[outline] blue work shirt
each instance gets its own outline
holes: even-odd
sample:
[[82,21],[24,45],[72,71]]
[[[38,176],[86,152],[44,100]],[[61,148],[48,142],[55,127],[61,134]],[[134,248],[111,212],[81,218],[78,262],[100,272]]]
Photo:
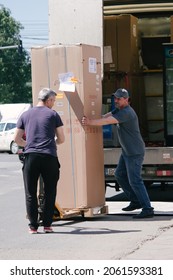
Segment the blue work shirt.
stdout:
[[117,129],[119,141],[122,148],[122,151],[125,155],[130,156],[143,154],[144,156],[145,150],[145,144],[143,140],[140,132],[138,118],[135,112],[132,107],[129,105],[121,109],[117,108],[112,111],[112,116],[116,119],[118,120]]

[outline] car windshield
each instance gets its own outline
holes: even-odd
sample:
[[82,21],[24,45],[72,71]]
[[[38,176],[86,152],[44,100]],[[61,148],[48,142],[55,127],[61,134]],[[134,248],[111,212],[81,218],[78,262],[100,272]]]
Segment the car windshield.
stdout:
[[10,130],[14,128],[16,128],[16,123],[7,123],[5,130],[6,131]]

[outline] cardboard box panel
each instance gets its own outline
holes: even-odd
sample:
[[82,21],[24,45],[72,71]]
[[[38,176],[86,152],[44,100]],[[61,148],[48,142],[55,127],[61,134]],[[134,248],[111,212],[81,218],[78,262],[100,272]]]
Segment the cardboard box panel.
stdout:
[[107,72],[112,71],[130,72],[135,73],[139,71],[139,49],[138,26],[138,18],[128,14],[123,14],[118,16],[105,16],[104,19],[104,71]]
[[[81,119],[84,114],[91,118],[100,117],[101,113],[102,96],[101,83],[101,56],[99,47],[84,45],[69,45],[65,46],[59,45],[54,45],[41,48],[33,48],[31,53],[32,57],[32,71],[33,93],[33,98],[34,106],[37,102],[38,91],[43,87],[52,87],[57,93],[57,100],[54,109],[60,114],[63,121],[66,140],[64,144],[58,146],[58,155],[61,164],[60,179],[58,183],[57,196],[57,202],[61,208],[79,208],[103,206],[105,202],[104,171],[103,138],[101,127],[88,127],[84,128],[81,124]],[[75,92],[59,91],[59,83],[58,74],[67,73],[72,72],[77,82],[75,85]]]
[[125,14],[123,15],[119,15],[117,18],[117,38],[118,58],[118,71],[129,72],[135,73],[139,71],[139,56],[138,35],[138,19],[131,15]]
[[104,19],[104,71],[116,71],[118,70],[117,57],[117,16],[105,16]]
[[170,18],[170,27],[171,35],[170,42],[173,43],[173,14]]

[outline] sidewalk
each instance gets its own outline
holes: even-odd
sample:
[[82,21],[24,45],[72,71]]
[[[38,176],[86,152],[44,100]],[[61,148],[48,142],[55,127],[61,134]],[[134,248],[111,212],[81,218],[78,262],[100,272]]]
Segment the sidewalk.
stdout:
[[131,226],[135,229],[140,228],[143,233],[141,238],[137,241],[139,233],[135,238],[137,242],[135,243],[131,236],[128,241],[133,243],[133,249],[130,251],[127,250],[121,259],[136,260],[140,259],[147,260],[173,260],[173,202],[152,202],[152,206],[154,207],[155,211],[155,216],[154,218],[138,220],[133,221],[132,215],[140,212],[136,210],[132,212],[124,212],[120,209],[129,203],[125,201],[121,202],[115,202],[107,202],[109,210],[109,215],[116,215],[120,218],[121,217],[127,217],[132,218],[133,222],[133,226],[130,222],[130,228]]

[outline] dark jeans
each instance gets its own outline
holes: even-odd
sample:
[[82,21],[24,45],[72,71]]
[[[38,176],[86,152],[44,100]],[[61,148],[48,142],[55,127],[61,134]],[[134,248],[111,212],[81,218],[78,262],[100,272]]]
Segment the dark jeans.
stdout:
[[23,176],[25,189],[26,203],[26,207],[27,213],[30,223],[30,228],[38,228],[38,202],[37,193],[38,179],[41,174],[43,180],[44,186],[44,191],[45,199],[43,213],[43,226],[48,227],[51,225],[54,211],[56,194],[57,184],[59,177],[60,169],[60,165],[57,157],[54,157],[49,155],[37,153],[31,153],[25,155],[24,165],[22,169],[23,171]]
[[150,200],[145,186],[142,179],[141,174],[142,165],[144,156],[142,155],[129,156],[121,155],[119,161],[118,165],[115,172],[115,176],[118,183],[122,188],[127,197],[131,202],[131,204],[139,206],[145,211],[151,210],[153,209],[151,206]]

